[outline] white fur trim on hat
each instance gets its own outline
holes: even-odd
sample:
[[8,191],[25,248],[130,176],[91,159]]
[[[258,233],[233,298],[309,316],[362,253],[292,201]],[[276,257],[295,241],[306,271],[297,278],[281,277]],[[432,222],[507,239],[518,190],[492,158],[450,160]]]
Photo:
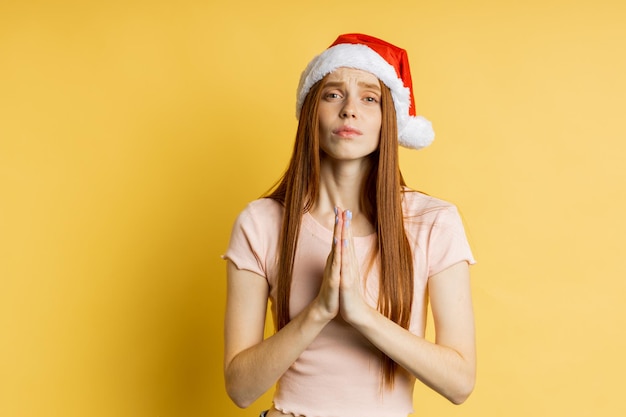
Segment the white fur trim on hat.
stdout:
[[402,80],[397,76],[395,68],[377,53],[366,45],[358,44],[338,44],[327,49],[311,61],[307,66],[301,76],[297,92],[296,117],[299,118],[301,109],[306,96],[313,85],[337,68],[345,67],[363,70],[372,73],[390,89],[392,96],[397,116],[399,145],[409,148],[419,149],[430,145],[434,139],[434,133],[431,123],[422,116],[411,117],[408,110],[411,105],[409,88],[405,87]]

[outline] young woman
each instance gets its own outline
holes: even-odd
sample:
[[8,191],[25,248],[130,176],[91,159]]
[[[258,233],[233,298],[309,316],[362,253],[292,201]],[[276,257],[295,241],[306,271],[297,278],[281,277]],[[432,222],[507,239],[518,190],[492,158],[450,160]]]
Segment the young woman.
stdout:
[[[462,403],[473,390],[476,366],[473,316],[468,265],[474,262],[458,212],[453,205],[407,188],[398,165],[398,145],[418,149],[428,145],[435,138],[429,122],[415,114],[410,73],[406,51],[384,41],[362,34],[341,35],[326,51],[314,58],[303,72],[298,89],[297,112],[299,123],[292,158],[284,176],[270,194],[249,204],[236,220],[227,252],[228,291],[225,330],[224,370],[227,393],[238,406],[247,407],[278,382],[271,409],[261,415],[320,417],[405,417],[412,412],[412,390],[416,378],[454,403]],[[424,338],[427,305],[430,300],[436,335],[434,344]],[[271,304],[277,332],[264,340],[264,326],[268,298]]]

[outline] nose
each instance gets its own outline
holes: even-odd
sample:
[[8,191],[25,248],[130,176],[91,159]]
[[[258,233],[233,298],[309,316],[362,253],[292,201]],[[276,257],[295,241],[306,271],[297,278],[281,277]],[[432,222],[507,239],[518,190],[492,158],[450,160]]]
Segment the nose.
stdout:
[[343,118],[355,118],[356,116],[356,109],[355,104],[351,98],[347,97],[344,102],[343,107],[342,105],[340,116]]

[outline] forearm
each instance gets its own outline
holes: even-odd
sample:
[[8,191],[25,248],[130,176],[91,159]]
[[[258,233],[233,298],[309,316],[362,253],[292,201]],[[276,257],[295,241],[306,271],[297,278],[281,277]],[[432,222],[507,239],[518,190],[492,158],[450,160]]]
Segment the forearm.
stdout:
[[475,359],[473,351],[464,354],[450,347],[430,342],[424,338],[415,335],[385,317],[374,309],[370,309],[359,323],[352,324],[379,349],[422,382],[455,404],[462,403],[469,395],[473,389],[475,380]]
[[273,386],[276,382],[291,365],[310,344],[329,321],[330,319],[322,317],[312,303],[278,332],[263,341],[240,352],[231,359],[225,366],[226,389],[232,400],[240,407],[244,408],[248,406]]

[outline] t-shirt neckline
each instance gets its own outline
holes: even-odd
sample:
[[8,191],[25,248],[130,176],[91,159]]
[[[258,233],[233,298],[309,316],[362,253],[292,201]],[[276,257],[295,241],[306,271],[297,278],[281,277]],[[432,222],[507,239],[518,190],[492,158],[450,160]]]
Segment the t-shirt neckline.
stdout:
[[[328,229],[316,220],[310,213],[311,212],[306,212],[303,216],[303,225],[315,235],[320,238],[324,240],[331,241],[333,236],[333,230]],[[368,242],[374,239],[376,235],[376,231],[370,234],[365,236],[354,236],[353,239],[357,242]]]

